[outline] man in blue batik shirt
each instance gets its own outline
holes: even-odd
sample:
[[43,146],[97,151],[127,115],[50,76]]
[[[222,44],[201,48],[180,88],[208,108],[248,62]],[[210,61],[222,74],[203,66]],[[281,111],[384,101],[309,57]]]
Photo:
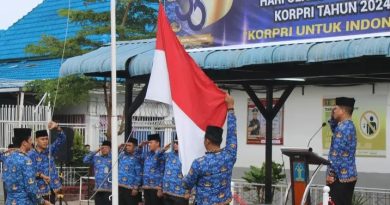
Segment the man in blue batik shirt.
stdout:
[[231,180],[233,167],[236,160],[237,154],[236,119],[234,113],[234,99],[227,94],[225,100],[228,108],[227,131],[226,147],[222,149],[220,147],[222,140],[223,129],[219,127],[209,126],[206,129],[204,144],[207,152],[204,156],[195,160],[192,164],[188,175],[184,178],[184,182],[188,190],[195,187],[196,194],[195,199],[195,203],[198,205],[222,205],[227,204],[232,201],[231,184]]
[[330,195],[333,201],[337,205],[351,205],[354,189],[357,179],[357,172],[356,168],[355,155],[357,143],[356,132],[355,127],[351,119],[354,107],[355,100],[352,98],[340,97],[336,99],[336,106],[333,108],[331,120],[329,121],[333,134],[328,157],[332,165],[328,165],[326,182],[330,187]]
[[96,192],[94,200],[96,205],[104,205],[111,204],[110,198],[111,194],[112,187],[111,182],[111,166],[112,161],[111,156],[111,141],[104,141],[98,150],[91,152],[84,157],[83,162],[90,165],[94,165],[95,177],[95,190]]
[[56,154],[62,144],[66,141],[66,137],[64,133],[57,123],[52,121],[53,122],[49,122],[48,127],[51,130],[55,130],[59,131],[58,138],[49,146],[49,139],[48,134],[46,130],[40,130],[36,131],[35,135],[36,139],[36,147],[27,154],[32,160],[35,167],[36,171],[38,190],[38,195],[42,196],[45,200],[49,200],[53,205],[55,202],[55,195],[62,187],[61,183],[56,167],[53,156]]
[[0,161],[3,162],[4,162],[7,157],[14,151],[15,151],[16,147],[12,144],[9,144],[6,151],[0,153]]
[[139,157],[136,152],[136,148],[138,145],[138,141],[134,138],[130,138],[128,143],[123,146],[125,146],[124,151],[120,153],[119,158],[119,174],[118,178],[119,188],[119,205],[138,205],[139,198],[138,197],[138,189],[140,188],[142,181],[142,165]]
[[15,128],[13,142],[15,146],[20,149],[14,151],[5,159],[3,167],[3,179],[7,190],[7,194],[6,205],[30,205],[43,204],[47,205],[51,203],[44,200],[41,196],[37,195],[37,185],[35,179],[36,175],[32,160],[27,156],[27,153],[32,147],[31,129],[25,128]]
[[[0,160],[3,164],[4,163],[6,158],[14,151],[15,151],[15,147],[16,148],[13,144],[9,144],[8,146],[8,150],[4,152],[0,153]],[[5,200],[6,202],[7,194],[4,181],[3,182],[3,186],[4,198],[4,202]]]
[[[182,168],[181,162],[179,158],[178,151],[179,147],[177,137],[176,135],[174,142],[173,151],[165,154],[165,168],[163,180],[164,205],[189,205],[190,191],[185,188],[183,180],[183,176],[181,168]],[[164,150],[169,149],[167,145]]]
[[143,153],[142,157],[144,165],[143,170],[143,184],[142,188],[144,189],[144,193],[145,205],[163,205],[163,200],[162,183],[164,171],[164,156],[163,152],[160,148],[160,144],[161,140],[159,134],[152,134],[148,136],[148,142],[144,142],[139,146],[149,145],[149,152]]

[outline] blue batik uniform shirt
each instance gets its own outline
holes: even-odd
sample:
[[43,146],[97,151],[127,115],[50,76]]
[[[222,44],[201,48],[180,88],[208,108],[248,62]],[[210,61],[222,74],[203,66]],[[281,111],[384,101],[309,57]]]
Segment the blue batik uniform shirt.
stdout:
[[356,148],[357,144],[356,131],[354,124],[351,120],[346,120],[341,122],[337,123],[330,121],[330,125],[333,133],[331,144],[328,157],[331,163],[328,167],[327,172],[329,176],[333,176],[339,179],[340,182],[351,182],[357,180],[357,172],[355,158]]
[[[0,154],[0,160],[3,164],[4,165],[5,163],[6,158],[8,158],[9,157],[11,153],[9,152],[3,152],[1,153]],[[3,165],[3,173],[4,171],[4,167]],[[3,174],[2,179],[4,176]],[[5,187],[2,188],[5,189]]]
[[136,153],[131,154],[125,151],[120,153],[119,160],[119,186],[129,189],[137,189],[141,186],[142,180],[142,165],[139,156],[138,157]]
[[10,156],[10,153],[8,152],[4,152],[0,153],[0,162],[1,160],[4,164],[5,159],[9,156]]
[[233,167],[236,160],[237,154],[236,118],[233,113],[229,112],[228,114],[226,147],[217,152],[207,152],[205,156],[197,159],[192,163],[190,170],[184,181],[188,189],[192,189],[194,186],[196,193],[195,198],[196,204],[207,205],[212,205],[227,204],[232,200],[231,185],[231,180]]
[[183,179],[184,178],[181,170],[182,166],[179,157],[178,153],[174,151],[170,152],[165,154],[165,168],[163,180],[163,192],[166,194],[178,197],[184,197],[185,194],[189,194],[189,191],[185,189],[185,187]]
[[32,160],[25,154],[17,150],[16,150],[7,157],[4,162],[3,169],[3,178],[5,186],[7,192],[7,196],[6,205],[34,205],[43,203],[43,199],[37,195],[37,185],[35,180],[36,174]]
[[98,191],[102,191],[111,192],[112,188],[111,187],[111,158],[111,154],[105,155],[104,156],[96,153],[97,152],[91,152],[85,156],[83,160],[84,163],[89,164],[94,166],[95,178],[95,190]]
[[163,178],[164,170],[164,155],[163,151],[159,150],[154,152],[152,151],[147,152],[143,154],[144,165],[143,170],[143,189],[162,189]]
[[50,177],[50,186],[42,179],[37,179],[38,193],[40,195],[45,196],[50,194],[50,187],[55,191],[61,189],[61,183],[56,167],[54,160],[54,156],[58,151],[60,147],[66,140],[66,135],[62,131],[58,136],[58,137],[48,148],[41,152],[35,149],[31,150],[28,155],[32,160],[36,170],[36,173],[41,173],[45,175]]
[[11,152],[4,152],[0,153],[0,161],[4,163],[7,157],[8,158],[10,156]]

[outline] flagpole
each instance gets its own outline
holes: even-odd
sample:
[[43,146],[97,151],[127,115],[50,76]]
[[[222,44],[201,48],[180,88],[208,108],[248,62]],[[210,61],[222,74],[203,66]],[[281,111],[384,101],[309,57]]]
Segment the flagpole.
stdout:
[[117,90],[116,83],[117,79],[116,72],[117,67],[116,62],[116,0],[111,0],[111,29],[111,90],[111,100],[112,104],[111,109],[112,109],[111,116],[111,132],[112,150],[111,148],[112,154],[112,192],[112,205],[119,205],[118,182],[118,164],[114,162],[118,159],[118,155],[117,126],[117,111],[116,107],[117,101]]

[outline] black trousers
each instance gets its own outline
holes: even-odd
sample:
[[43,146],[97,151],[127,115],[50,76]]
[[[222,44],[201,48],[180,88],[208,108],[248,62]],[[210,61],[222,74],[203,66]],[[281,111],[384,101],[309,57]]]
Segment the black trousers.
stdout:
[[49,195],[41,197],[43,198],[43,199],[48,201],[52,204],[55,204],[56,199],[55,194],[53,195]]
[[5,183],[6,182],[3,182],[3,186],[4,198],[4,202],[6,202],[7,194]]
[[111,192],[108,192],[98,191],[95,195],[94,199],[95,203],[95,205],[111,205],[112,203],[109,198],[111,196]]
[[157,190],[153,189],[146,189],[144,190],[144,194],[145,204],[143,205],[164,205],[163,200],[163,198],[159,198],[157,195]]
[[139,203],[142,203],[143,201],[143,199],[142,192],[138,192],[137,198]]
[[164,194],[164,205],[189,205],[189,200],[185,199],[185,198],[173,196],[168,194]]
[[354,186],[355,188],[356,181],[352,182],[345,183],[341,183],[337,178],[334,183],[330,185],[329,184],[330,189],[330,193],[331,199],[336,205],[352,205],[352,201],[354,190]]
[[123,187],[119,187],[119,205],[138,205],[138,201],[139,201],[138,195],[134,196],[131,195],[132,190]]

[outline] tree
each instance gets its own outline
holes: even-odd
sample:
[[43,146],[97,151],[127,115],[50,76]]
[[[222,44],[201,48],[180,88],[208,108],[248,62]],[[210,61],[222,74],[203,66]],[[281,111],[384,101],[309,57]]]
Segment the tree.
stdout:
[[[64,41],[53,36],[43,35],[39,42],[36,44],[29,44],[25,49],[26,53],[31,53],[42,57],[43,56],[54,58],[61,57],[63,53],[65,57],[69,57],[83,54],[100,47],[107,42],[110,35],[110,11],[100,12],[95,12],[91,9],[87,10],[75,10],[61,9],[57,12],[60,16],[67,17],[69,12],[70,22],[81,25],[81,30],[77,32],[75,36],[69,37],[66,42],[65,51],[64,48]],[[159,2],[157,0],[119,0],[117,3],[117,40],[129,40],[146,39],[155,37],[155,32],[157,17],[157,11],[149,6],[147,4]],[[85,4],[91,4],[105,0],[84,0]]]
[[[98,12],[91,10],[74,10],[62,9],[58,11],[59,15],[65,17],[69,16],[70,22],[81,25],[81,30],[74,36],[68,38],[64,47],[64,41],[53,36],[43,35],[38,44],[29,44],[25,49],[26,53],[31,53],[43,57],[55,58],[66,57],[70,57],[83,54],[101,47],[108,39],[110,35],[110,11]],[[157,19],[157,11],[148,5],[151,3],[157,3],[159,0],[117,0],[117,40],[129,40],[146,39],[155,37],[155,31]],[[85,85],[85,87],[81,84],[67,84],[67,80],[60,80],[60,87],[57,97],[57,101],[56,105],[60,106],[65,105],[74,105],[83,101],[88,94],[87,89],[97,88],[103,88],[104,92],[104,98],[108,119],[107,131],[106,135],[109,141],[111,138],[110,132],[111,124],[111,110],[112,104],[110,99],[111,93],[111,85],[106,78],[103,83],[94,84],[94,86]],[[55,80],[35,81],[26,85],[27,89],[38,93],[37,97],[39,98],[43,96],[45,92],[53,93],[54,89],[53,82],[57,82],[56,78]],[[91,4],[107,0],[84,0],[84,4]],[[124,122],[122,119],[118,134],[124,133]],[[66,90],[60,90],[65,86]],[[80,80],[87,78],[81,77]]]
[[94,88],[98,87],[98,82],[91,78],[90,77],[74,75],[70,75],[62,78],[56,79],[38,80],[30,81],[24,85],[24,91],[28,92],[32,92],[36,94],[36,99],[39,100],[47,93],[48,97],[45,103],[47,106],[50,102],[51,107],[55,104],[55,108],[60,108],[65,106],[69,106],[76,105],[86,102],[89,98],[89,91]]
[[[106,110],[107,116],[107,127],[106,132],[105,134],[108,140],[111,140],[111,129],[112,125],[111,121],[112,111],[112,107],[111,94],[112,96],[111,89],[111,83],[106,79],[108,78],[104,78],[104,81],[102,85],[103,90],[104,94],[104,102]],[[124,121],[123,117],[119,124],[118,135],[121,135],[125,130],[125,119]],[[122,116],[125,116],[125,109],[123,109],[123,111]]]
[[85,166],[84,162],[83,164],[83,159],[84,157],[88,152],[85,147],[82,141],[83,137],[79,132],[75,132],[74,137],[72,149],[72,153],[73,157],[70,163],[71,166],[78,167]]
[[[89,97],[89,90],[95,89],[102,88],[104,93],[104,101],[106,109],[108,125],[107,126],[107,131],[105,134],[108,140],[111,140],[111,119],[110,117],[112,114],[111,110],[112,106],[110,95],[111,97],[111,85],[107,78],[104,78],[104,81],[98,81],[92,78],[81,75],[72,75],[64,77],[55,79],[39,80],[30,81],[24,85],[24,92],[32,92],[36,94],[35,96],[38,101],[46,94],[48,94],[48,98],[45,100],[45,104],[48,105],[55,106],[57,109],[65,106],[69,106],[78,105],[88,101]],[[125,130],[124,121],[123,119],[119,124],[118,135],[122,134]],[[123,109],[123,116],[125,112]]]

